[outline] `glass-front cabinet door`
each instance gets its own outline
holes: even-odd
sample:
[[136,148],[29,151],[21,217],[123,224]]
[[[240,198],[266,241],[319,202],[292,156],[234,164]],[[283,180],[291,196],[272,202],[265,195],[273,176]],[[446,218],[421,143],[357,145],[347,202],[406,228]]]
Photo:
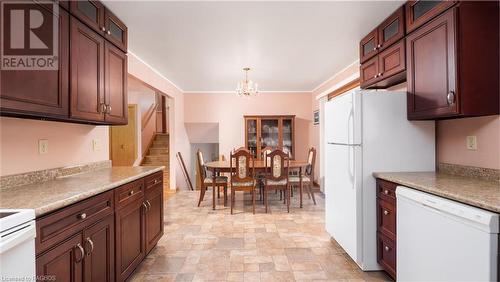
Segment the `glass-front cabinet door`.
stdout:
[[378,34],[377,29],[375,29],[366,36],[360,41],[360,62],[362,63],[372,57],[377,53],[378,39]]
[[261,119],[260,133],[261,139],[260,138],[261,144],[260,143],[261,148],[261,152],[265,147],[270,147],[274,149],[279,147],[280,146],[279,141],[279,119],[273,118],[275,119]]
[[258,155],[258,148],[257,119],[246,119],[246,147],[256,158]]
[[104,23],[104,8],[103,4],[99,1],[87,0],[80,1],[70,1],[70,7],[71,13],[77,17],[80,20],[97,32],[102,32],[105,30]]
[[378,43],[377,47],[379,51],[384,49],[404,37],[404,10],[403,6],[397,10],[390,16],[379,26],[378,31],[378,39],[379,43]]
[[430,20],[457,3],[457,1],[430,1],[419,0],[415,1],[409,1],[405,4],[406,14],[406,29],[408,33],[413,30],[414,30]]
[[123,51],[127,53],[127,28],[125,24],[119,19],[110,11],[107,8],[105,11],[105,26],[106,30],[105,33],[105,37],[112,42],[119,48]]
[[286,118],[282,119],[282,149],[284,152],[289,154],[290,158],[294,159],[293,143],[294,145],[293,138],[293,119],[289,118]]

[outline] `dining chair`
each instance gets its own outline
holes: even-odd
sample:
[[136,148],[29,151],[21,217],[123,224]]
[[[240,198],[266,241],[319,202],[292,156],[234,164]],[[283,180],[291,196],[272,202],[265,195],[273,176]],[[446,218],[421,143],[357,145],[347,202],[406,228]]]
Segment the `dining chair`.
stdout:
[[313,190],[314,172],[316,156],[316,150],[313,146],[309,150],[308,154],[308,158],[307,160],[308,164],[303,174],[302,175],[292,176],[289,177],[289,181],[291,185],[292,186],[296,186],[300,185],[300,180],[302,177],[302,181],[303,187],[307,187],[307,192],[310,199],[311,197],[315,206],[316,202]]
[[253,155],[249,151],[244,148],[240,148],[230,154],[230,167],[231,175],[230,179],[231,187],[231,213],[232,215],[235,203],[235,195],[237,191],[250,192],[252,193],[253,214],[255,214],[255,197],[256,199],[255,191],[256,187],[255,172],[255,161]]
[[287,211],[290,211],[289,167],[289,159],[288,154],[279,149],[276,149],[267,155],[268,160],[266,160],[265,165],[264,191],[265,211],[268,212],[268,190],[279,190],[284,192],[284,196],[287,207]]
[[197,159],[200,176],[201,184],[201,188],[200,195],[198,203],[198,207],[199,207],[204,198],[205,193],[209,186],[214,189],[213,198],[214,196],[213,203],[213,208],[215,211],[215,189],[217,189],[217,196],[220,197],[220,187],[224,188],[224,205],[228,204],[227,203],[227,196],[228,178],[225,176],[216,176],[215,185],[213,183],[213,178],[207,176],[207,170],[205,166],[204,157],[203,159],[203,154],[199,149],[197,152]]

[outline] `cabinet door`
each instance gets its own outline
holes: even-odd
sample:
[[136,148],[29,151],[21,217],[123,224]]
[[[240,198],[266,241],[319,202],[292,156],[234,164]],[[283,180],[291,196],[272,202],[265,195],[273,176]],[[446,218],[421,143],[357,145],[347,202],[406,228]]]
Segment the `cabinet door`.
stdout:
[[378,55],[378,62],[379,66],[378,68],[380,79],[384,79],[394,75],[395,74],[403,71],[406,69],[405,64],[406,66],[405,57],[405,44],[404,39],[398,43],[383,51]]
[[105,31],[104,22],[104,11],[105,7],[103,5],[100,1],[86,0],[81,0],[77,1],[70,1],[70,9],[71,13],[75,16],[81,21],[90,27],[95,31],[101,33]]
[[289,154],[292,159],[294,159],[295,155],[294,146],[294,136],[293,132],[294,128],[294,119],[292,118],[283,118],[282,121],[282,130],[281,128],[282,142],[281,147],[284,152]]
[[257,119],[255,118],[245,118],[245,136],[246,148],[252,153],[254,157],[258,158],[259,157],[258,146],[258,140],[257,123]]
[[405,6],[406,14],[406,27],[407,33],[414,30],[427,22],[447,9],[454,5],[457,1],[434,1],[420,0],[418,1],[408,1]]
[[145,238],[144,217],[145,205],[142,198],[116,211],[115,216],[115,220],[116,264],[116,281],[123,281],[127,279],[129,275],[133,272],[136,266],[141,262],[145,255]]
[[149,188],[150,189],[146,194],[146,202],[148,206],[147,212],[145,213],[146,243],[146,253],[149,253],[151,251],[163,234],[163,181],[153,187]]
[[105,95],[106,113],[105,118],[106,122],[117,124],[127,124],[128,109],[127,106],[127,57],[123,52],[111,44],[107,42],[105,44],[105,63],[104,67],[105,71]]
[[261,125],[260,126],[261,146],[261,150],[265,148],[265,147],[278,148],[280,147],[279,140],[280,136],[279,135],[279,118],[262,118],[260,121]]
[[83,272],[82,274],[83,260],[85,255],[82,243],[81,233],[78,233],[69,239],[58,245],[37,258],[36,263],[36,268],[37,276],[41,276],[54,277],[55,281],[59,281],[78,282],[83,280]]
[[459,97],[455,91],[456,81],[456,41],[455,34],[456,8],[454,8],[425,25],[418,30],[411,34],[406,38],[407,54],[408,112],[408,119],[432,118],[448,116],[452,116],[458,113]]
[[379,43],[378,35],[378,31],[379,30],[375,29],[363,38],[360,42],[360,51],[359,49],[360,55],[360,62],[362,63],[366,61],[377,53],[377,47]]
[[71,18],[71,89],[70,94],[71,98],[70,117],[75,119],[91,121],[104,121],[104,47],[105,39],[74,18]]
[[95,224],[84,230],[83,236],[84,240],[85,253],[86,253],[84,261],[84,281],[114,281],[114,215],[109,215],[109,216],[101,220]]
[[[48,116],[61,117],[67,117],[69,112],[69,85],[68,81],[69,77],[69,15],[65,10],[59,10],[59,17],[58,62],[59,66],[58,70],[1,70],[0,75],[0,104],[2,113],[21,114],[44,117]],[[38,10],[47,16],[54,15],[52,10],[40,5]],[[50,38],[42,38],[42,42],[52,41],[52,32],[42,33],[38,36],[50,36]]]
[[378,59],[378,55],[370,60],[364,63],[360,66],[360,82],[361,88],[364,88],[368,86],[377,81],[378,81],[379,73],[378,67],[379,67]]
[[123,22],[115,16],[112,12],[105,8],[105,29],[106,27],[105,35],[108,40],[114,44],[124,52],[127,52],[127,39],[128,33],[127,28]]
[[379,25],[378,30],[378,42],[377,48],[378,46],[379,51],[384,49],[388,47],[399,40],[404,37],[404,8],[400,7],[399,9],[386,19],[383,23]]

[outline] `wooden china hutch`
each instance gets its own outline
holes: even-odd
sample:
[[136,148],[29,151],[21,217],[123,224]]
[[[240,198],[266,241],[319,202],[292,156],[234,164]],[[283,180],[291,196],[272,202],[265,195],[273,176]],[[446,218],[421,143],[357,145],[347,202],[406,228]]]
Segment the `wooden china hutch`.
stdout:
[[295,125],[295,115],[253,115],[251,116],[244,116],[245,122],[245,147],[258,159],[260,159],[261,151],[266,147],[277,148],[281,149],[285,152],[290,153],[292,160],[295,155],[295,139],[294,135]]

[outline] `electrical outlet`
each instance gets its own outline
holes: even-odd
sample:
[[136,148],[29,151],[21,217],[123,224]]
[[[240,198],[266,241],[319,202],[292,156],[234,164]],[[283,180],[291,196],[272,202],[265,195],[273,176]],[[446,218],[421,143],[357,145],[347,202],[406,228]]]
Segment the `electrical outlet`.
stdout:
[[92,141],[92,145],[93,151],[100,151],[101,149],[101,144],[99,139],[93,139]]
[[42,139],[38,140],[38,150],[39,154],[47,154],[48,152],[48,140],[46,139]]
[[466,145],[468,150],[477,150],[477,140],[476,136],[467,136],[466,141]]

